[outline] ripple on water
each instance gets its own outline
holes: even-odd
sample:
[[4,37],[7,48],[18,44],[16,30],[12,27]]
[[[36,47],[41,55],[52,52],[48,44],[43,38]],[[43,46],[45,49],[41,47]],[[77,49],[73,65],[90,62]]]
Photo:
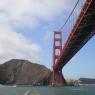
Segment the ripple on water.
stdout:
[[32,92],[29,90],[27,90],[24,95],[41,95],[35,90],[32,91]]

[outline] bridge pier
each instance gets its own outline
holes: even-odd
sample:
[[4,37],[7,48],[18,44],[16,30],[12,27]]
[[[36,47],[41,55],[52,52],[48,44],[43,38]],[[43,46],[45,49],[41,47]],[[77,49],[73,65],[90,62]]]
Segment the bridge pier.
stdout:
[[62,70],[53,70],[53,75],[52,82],[52,86],[64,86],[65,84],[65,80],[62,74]]

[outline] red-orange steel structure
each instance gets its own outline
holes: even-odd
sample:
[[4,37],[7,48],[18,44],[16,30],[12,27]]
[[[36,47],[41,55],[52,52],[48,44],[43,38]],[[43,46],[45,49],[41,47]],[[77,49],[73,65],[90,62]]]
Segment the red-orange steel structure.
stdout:
[[[92,38],[95,33],[95,29],[94,31],[95,27],[95,0],[86,0],[84,5],[76,22],[72,30],[71,31],[71,32],[61,52],[61,53],[53,67],[53,72],[57,71],[56,72],[62,71],[62,69],[73,56],[90,40],[90,38]],[[64,83],[62,79],[62,82],[60,79],[61,83],[60,81],[59,84],[62,83]],[[58,85],[58,83],[54,82],[56,83],[52,82],[56,85]],[[55,77],[54,75],[53,77]],[[55,43],[55,40],[54,41]]]
[[62,70],[57,71],[59,70],[56,71],[56,69],[54,67],[58,59],[59,58],[62,51],[62,32],[54,32],[54,38],[53,51],[53,74],[52,85],[58,84],[59,85],[63,84],[64,80],[63,76],[62,75]]

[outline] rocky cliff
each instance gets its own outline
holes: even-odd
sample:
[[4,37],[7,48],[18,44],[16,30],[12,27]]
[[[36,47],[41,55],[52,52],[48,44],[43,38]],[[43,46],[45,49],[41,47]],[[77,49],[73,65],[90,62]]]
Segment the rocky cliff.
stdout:
[[39,65],[34,63],[32,63],[26,60],[22,60],[15,59],[11,60],[1,65],[0,66],[0,82],[1,84],[5,84],[8,85],[6,84],[14,85],[12,84],[21,85],[48,85],[51,79],[51,71],[44,66],[43,65]]

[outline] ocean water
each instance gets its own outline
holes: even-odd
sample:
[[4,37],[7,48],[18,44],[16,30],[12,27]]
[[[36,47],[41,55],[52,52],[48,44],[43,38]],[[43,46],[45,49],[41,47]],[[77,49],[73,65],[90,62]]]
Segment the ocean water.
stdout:
[[14,86],[0,86],[0,95],[95,95],[95,85],[85,85],[87,86],[72,87],[66,86],[68,87],[53,87],[49,86],[45,87],[41,87],[39,86],[40,87],[25,86],[16,86],[18,87]]

